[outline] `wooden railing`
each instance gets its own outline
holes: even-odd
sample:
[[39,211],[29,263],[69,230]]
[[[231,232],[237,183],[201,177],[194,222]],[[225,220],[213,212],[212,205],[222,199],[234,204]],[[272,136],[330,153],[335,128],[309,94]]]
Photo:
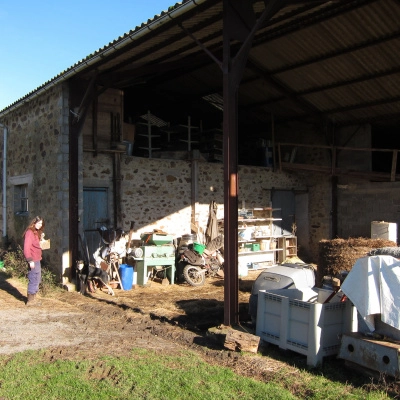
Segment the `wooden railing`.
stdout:
[[[398,149],[365,148],[361,148],[334,146],[314,145],[292,143],[277,143],[274,158],[277,162],[276,167],[279,170],[300,170],[318,172],[328,174],[335,176],[345,175],[382,181],[387,181],[394,182],[400,179],[400,175],[396,173],[398,153]],[[384,172],[360,170],[337,166],[338,153],[343,151],[350,152],[365,152],[369,160],[372,160],[372,152],[381,152],[388,153],[388,156],[391,157],[391,167],[390,172]],[[326,150],[330,153],[330,165],[321,165],[295,162],[302,148]],[[358,165],[354,162],[354,168]]]

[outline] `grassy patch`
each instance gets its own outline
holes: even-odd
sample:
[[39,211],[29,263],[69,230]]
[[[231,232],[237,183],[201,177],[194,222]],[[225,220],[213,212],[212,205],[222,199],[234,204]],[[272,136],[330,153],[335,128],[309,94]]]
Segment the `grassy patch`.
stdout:
[[384,392],[369,392],[361,388],[355,388],[350,385],[330,381],[323,376],[315,376],[304,370],[292,376],[289,371],[281,370],[268,384],[237,375],[229,369],[208,364],[194,353],[188,352],[178,355],[163,355],[159,352],[140,349],[135,349],[124,357],[105,357],[92,360],[73,361],[69,360],[52,361],[45,359],[43,351],[29,351],[10,356],[1,356],[0,361],[0,397],[6,399],[58,399],[158,399],[192,399],[199,400],[216,399],[220,400],[243,399],[380,399],[389,398]]

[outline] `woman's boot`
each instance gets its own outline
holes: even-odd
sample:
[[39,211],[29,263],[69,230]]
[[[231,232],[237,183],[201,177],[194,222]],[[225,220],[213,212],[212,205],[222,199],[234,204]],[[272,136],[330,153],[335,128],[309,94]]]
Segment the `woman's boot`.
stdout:
[[26,305],[31,306],[40,306],[41,304],[41,302],[36,298],[36,294],[29,294],[28,292],[28,297]]
[[29,294],[29,292],[27,296],[27,300],[26,304],[27,306],[31,306],[35,304],[35,295],[33,294]]

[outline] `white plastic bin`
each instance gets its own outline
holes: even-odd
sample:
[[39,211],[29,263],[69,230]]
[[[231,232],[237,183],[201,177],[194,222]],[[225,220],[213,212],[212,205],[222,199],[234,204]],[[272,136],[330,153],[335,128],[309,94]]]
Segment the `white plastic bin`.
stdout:
[[248,275],[248,268],[246,263],[240,262],[238,266],[238,273],[239,277],[244,277]]
[[371,224],[371,238],[374,239],[380,239],[389,240],[394,242],[397,243],[397,224],[395,223],[391,223],[383,221],[372,221]]
[[322,304],[293,299],[285,296],[260,290],[258,296],[257,320],[256,325],[256,335],[265,341],[307,356],[307,364],[313,366],[321,364],[324,356],[338,354],[340,349],[340,334],[357,331],[357,317],[356,310],[350,301]]

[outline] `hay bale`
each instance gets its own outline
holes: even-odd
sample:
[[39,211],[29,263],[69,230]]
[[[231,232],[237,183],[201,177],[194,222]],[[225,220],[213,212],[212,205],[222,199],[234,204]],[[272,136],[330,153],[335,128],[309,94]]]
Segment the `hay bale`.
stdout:
[[342,271],[350,271],[358,258],[365,257],[373,249],[385,247],[397,247],[397,244],[389,240],[365,238],[359,237],[361,238],[355,238],[343,239],[339,238],[331,240],[321,240],[319,243],[319,261],[317,269],[317,286],[322,286],[323,276],[335,276]]

